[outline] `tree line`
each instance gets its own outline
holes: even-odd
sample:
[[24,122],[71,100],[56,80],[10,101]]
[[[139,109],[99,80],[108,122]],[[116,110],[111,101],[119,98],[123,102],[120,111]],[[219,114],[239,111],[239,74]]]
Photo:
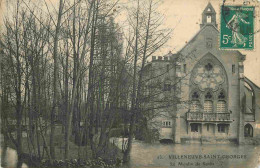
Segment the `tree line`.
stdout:
[[[70,148],[72,142],[78,146],[77,152],[78,158],[104,158],[111,153],[110,143],[111,131],[114,127],[124,127],[127,133],[125,136],[128,140],[122,150],[122,159],[124,163],[128,163],[130,159],[130,154],[138,116],[142,115],[143,106],[145,66],[149,57],[156,53],[167,41],[170,37],[172,30],[163,27],[163,16],[158,11],[160,2],[156,0],[137,0],[124,3],[119,1],[105,0],[73,0],[69,1],[59,0],[56,7],[52,2],[46,0],[42,1],[18,0],[9,2],[11,14],[4,16],[0,41],[1,69],[1,132],[4,136],[4,146],[13,145],[18,155],[18,168],[22,163],[24,153],[28,153],[32,157],[42,160],[47,158],[52,164],[57,156],[57,137],[62,139],[62,156],[64,160],[70,159]],[[121,24],[116,22],[122,13],[128,18]],[[61,138],[59,134],[61,127]]]

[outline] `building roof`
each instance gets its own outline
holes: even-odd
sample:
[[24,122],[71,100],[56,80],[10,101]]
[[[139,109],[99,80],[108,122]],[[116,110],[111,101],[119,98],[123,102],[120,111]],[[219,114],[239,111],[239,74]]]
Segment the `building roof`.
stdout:
[[195,39],[202,31],[203,30],[208,26],[211,26],[215,29],[217,29],[215,30],[219,33],[218,29],[212,24],[207,24],[203,26],[190,40],[176,53],[179,53],[183,51],[183,48],[184,50],[187,45],[188,47],[188,43],[189,44],[195,40]]
[[[248,78],[245,76],[245,83],[246,81],[249,85],[253,85],[255,87],[260,90],[260,87],[253,82]],[[252,87],[253,86],[251,86],[251,87]]]
[[[216,14],[215,10],[210,2],[209,2],[205,9],[204,9],[203,13],[212,13]],[[210,11],[207,10],[210,9]]]
[[[219,34],[219,32],[218,28],[211,23],[208,23],[206,24],[202,27],[200,29],[185,45],[177,52],[177,54],[181,53],[185,48],[187,46],[196,39],[196,38],[207,26],[211,26],[215,29],[218,34]],[[212,8],[212,12],[215,12],[214,8],[212,6],[210,2],[205,9],[204,11],[204,13],[207,8],[208,10],[208,7]],[[241,55],[243,55],[240,51],[236,50],[231,50],[235,52],[236,52]]]

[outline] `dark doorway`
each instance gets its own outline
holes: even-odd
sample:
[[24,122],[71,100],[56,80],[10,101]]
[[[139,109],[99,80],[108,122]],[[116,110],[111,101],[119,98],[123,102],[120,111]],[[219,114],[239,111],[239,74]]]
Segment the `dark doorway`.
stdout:
[[250,124],[246,124],[244,127],[244,136],[247,137],[253,137],[253,128]]
[[162,139],[161,138],[160,143],[165,144],[172,144],[173,142],[173,140],[171,139]]

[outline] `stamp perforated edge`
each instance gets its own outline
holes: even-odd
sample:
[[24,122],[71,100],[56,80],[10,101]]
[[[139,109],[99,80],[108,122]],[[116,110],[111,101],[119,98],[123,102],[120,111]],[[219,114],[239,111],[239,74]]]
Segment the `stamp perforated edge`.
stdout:
[[[226,2],[223,1],[221,2],[219,4],[219,24],[218,28],[217,28],[219,32],[218,39],[218,46],[219,50],[243,51],[252,51],[252,52],[256,51],[256,38],[255,34],[258,33],[260,33],[260,26],[259,22],[256,21],[259,20],[260,20],[260,2],[256,2],[255,0],[252,4],[244,4],[240,2]],[[253,17],[254,23],[254,45],[253,49],[239,48],[222,48],[220,47],[221,33],[221,20],[222,8],[223,2],[225,6],[241,6],[250,7],[254,7],[254,19]]]

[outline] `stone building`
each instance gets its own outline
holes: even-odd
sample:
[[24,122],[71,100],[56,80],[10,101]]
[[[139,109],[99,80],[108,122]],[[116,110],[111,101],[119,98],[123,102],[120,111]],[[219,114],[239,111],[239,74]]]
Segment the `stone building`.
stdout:
[[202,21],[199,32],[176,54],[169,53],[164,56],[152,57],[152,61],[147,64],[145,68],[145,90],[144,95],[148,97],[144,104],[147,112],[148,126],[159,131],[159,139],[170,139],[177,143],[225,143],[236,142],[241,144],[245,142],[246,137],[260,137],[260,88],[243,75],[243,62],[247,57],[236,50],[223,50],[219,49],[219,33],[218,26],[216,22],[216,13],[210,2],[206,7],[202,14]]

